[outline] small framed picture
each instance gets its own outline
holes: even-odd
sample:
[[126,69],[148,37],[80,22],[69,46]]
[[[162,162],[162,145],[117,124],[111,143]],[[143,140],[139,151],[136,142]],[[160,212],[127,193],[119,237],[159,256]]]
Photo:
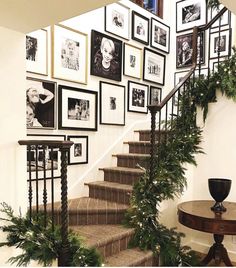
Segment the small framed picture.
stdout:
[[125,39],[129,40],[130,32],[129,33],[130,25],[130,9],[127,7],[121,4],[117,3],[115,3],[105,6],[105,31],[106,31],[113,34]]
[[141,79],[142,69],[142,54],[143,52],[141,48],[137,47],[127,43],[124,43],[124,48],[123,67],[123,73],[124,75],[136,78]]
[[209,62],[209,67],[211,72],[213,73],[218,71],[218,67],[220,63],[221,65],[226,59],[227,61],[227,57],[223,57],[221,58],[211,59]]
[[121,81],[122,56],[122,41],[94,30],[92,30],[91,37],[91,75],[93,75],[113,80],[117,81]]
[[43,29],[41,29],[27,34],[26,37],[26,68],[27,72],[29,72],[44,75],[48,75],[48,35],[47,30]]
[[170,37],[170,27],[166,25],[161,22],[156,20],[157,19],[152,18],[151,21],[151,47],[158,49],[166,53],[169,53]]
[[164,85],[165,81],[165,62],[166,58],[165,55],[163,55],[155,51],[149,49],[145,47],[144,50],[144,57],[143,76],[143,80],[162,85]]
[[62,25],[55,25],[51,27],[52,35],[52,77],[65,80],[79,83],[83,84],[87,84],[87,34],[78,31]]
[[147,104],[148,106],[148,85],[143,84],[131,81],[128,81],[128,111],[133,112],[144,113],[148,113]]
[[187,30],[193,28],[194,26],[198,26],[206,24],[207,18],[207,14],[206,1],[204,0],[184,0],[186,1],[182,1],[176,2],[176,31],[179,32]]
[[[175,72],[175,86],[182,81],[182,80],[189,71],[183,71],[179,72]],[[200,76],[202,76],[207,77],[209,73],[209,68],[201,68],[200,71]],[[199,76],[199,69],[196,69],[195,72],[195,78],[198,78]]]
[[149,19],[138,13],[134,11],[132,11],[132,39],[147,45],[149,44]]
[[67,136],[67,140],[70,141],[74,142],[74,143],[71,147],[69,153],[69,165],[82,164],[87,164],[88,162],[88,136]]
[[55,82],[38,79],[27,77],[26,84],[26,121],[27,129],[39,128],[40,129],[56,129],[56,105],[57,101],[56,84]]
[[[221,18],[217,20],[211,27],[212,29],[216,28],[221,27],[221,31],[222,29],[222,27],[229,25],[230,20],[231,16],[231,14],[229,10],[228,10],[220,17]],[[213,19],[221,10],[224,6],[221,4],[220,3],[219,9],[213,8],[211,10],[211,19]]]
[[60,84],[58,88],[59,92],[59,110],[58,121],[59,125],[58,128],[62,129],[97,131],[97,103],[98,93],[94,91],[87,90],[61,85]]
[[[44,162],[45,164],[46,174],[46,178],[51,178],[52,173],[51,171],[53,168],[54,174],[54,178],[59,178],[60,176],[61,162],[61,154],[59,148],[51,150],[52,149],[47,146],[34,146],[36,147],[31,147],[30,151],[28,146],[27,149],[27,171],[28,173],[30,169],[31,171],[31,178],[32,180],[36,179],[36,176],[40,181],[40,179],[44,179]],[[44,140],[61,141],[65,141],[66,137],[65,135],[44,135],[32,134],[28,134],[26,139],[33,140]],[[36,172],[36,167],[38,167],[38,171],[36,175]]]
[[120,125],[124,126],[125,124],[125,86],[100,81],[100,124],[113,125]]
[[155,105],[160,103],[161,102],[162,94],[162,89],[154,86],[150,86],[150,95],[149,93],[150,97],[149,104],[151,105]]
[[220,32],[218,32],[210,33],[210,57],[209,57],[210,59],[217,58],[219,52],[219,57],[223,57],[230,56],[231,52],[231,29],[227,29],[229,30],[224,30]]

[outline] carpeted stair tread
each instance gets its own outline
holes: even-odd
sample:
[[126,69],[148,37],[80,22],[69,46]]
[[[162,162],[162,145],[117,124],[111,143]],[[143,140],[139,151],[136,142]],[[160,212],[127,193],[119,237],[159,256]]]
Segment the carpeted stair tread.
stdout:
[[145,172],[141,169],[137,168],[120,167],[119,167],[108,167],[104,168],[100,168],[99,170],[108,171],[120,172],[125,173],[136,173],[141,175]]
[[103,181],[97,181],[95,182],[85,183],[85,185],[90,186],[95,186],[99,188],[108,189],[114,190],[121,191],[131,192],[133,188],[131,185],[117,183],[113,182]]
[[118,157],[123,157],[132,158],[130,157],[135,158],[146,158],[150,157],[150,154],[144,154],[128,153],[119,153],[121,154],[117,153],[119,154],[113,154],[113,156]]

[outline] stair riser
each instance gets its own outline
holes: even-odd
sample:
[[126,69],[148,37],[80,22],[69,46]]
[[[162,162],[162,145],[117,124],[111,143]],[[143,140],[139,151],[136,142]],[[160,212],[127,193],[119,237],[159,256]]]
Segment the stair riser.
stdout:
[[140,144],[141,145],[137,144],[129,144],[129,153],[145,154],[150,154],[151,145],[149,144],[144,144],[146,145]]
[[[146,132],[140,132],[139,135],[139,141],[148,141],[152,140],[150,138],[150,133]],[[159,132],[156,132],[155,139],[157,141],[159,140],[159,136],[161,135],[160,140],[162,140],[166,137],[166,133],[165,132],[161,132],[159,135]]]
[[149,161],[144,159],[130,157],[126,157],[118,156],[117,159],[117,166],[122,167],[137,168],[137,164],[138,164],[142,167],[147,168],[149,165]]
[[141,176],[141,174],[129,173],[122,173],[118,171],[116,172],[104,171],[104,180],[106,181],[118,183],[132,185],[137,181],[138,181]]

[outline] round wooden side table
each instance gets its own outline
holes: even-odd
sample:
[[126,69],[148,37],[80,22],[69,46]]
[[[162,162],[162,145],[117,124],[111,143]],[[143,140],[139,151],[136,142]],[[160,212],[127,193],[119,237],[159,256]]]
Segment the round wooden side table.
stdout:
[[215,201],[203,200],[198,200],[196,201],[191,201],[182,203],[178,205],[178,219],[180,223],[189,228],[204,232],[212,233],[214,238],[215,243],[211,246],[207,255],[201,262],[204,266],[209,263],[213,259],[215,259],[215,264],[219,265],[222,260],[226,266],[233,266],[230,260],[226,249],[222,243],[225,235],[236,235],[236,203],[230,202],[223,202],[224,206],[226,207],[227,211],[219,214],[214,213],[210,208],[214,205]]

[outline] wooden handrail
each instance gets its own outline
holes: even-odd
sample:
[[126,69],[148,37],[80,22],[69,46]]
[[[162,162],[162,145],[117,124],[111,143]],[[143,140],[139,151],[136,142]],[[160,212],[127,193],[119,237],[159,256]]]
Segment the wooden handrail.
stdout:
[[41,145],[48,146],[52,148],[70,148],[73,144],[73,142],[71,141],[63,141],[47,140],[20,140],[17,142],[21,145]]

